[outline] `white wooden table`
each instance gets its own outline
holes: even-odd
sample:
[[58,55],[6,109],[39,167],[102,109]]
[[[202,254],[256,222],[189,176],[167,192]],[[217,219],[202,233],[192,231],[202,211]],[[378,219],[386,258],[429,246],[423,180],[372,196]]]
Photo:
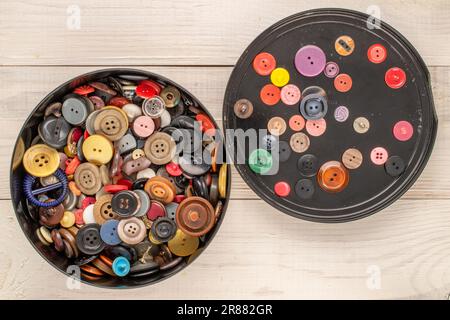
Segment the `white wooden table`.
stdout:
[[[429,164],[415,185],[401,199],[384,211],[363,220],[344,224],[319,224],[302,221],[279,213],[257,197],[234,171],[231,202],[222,227],[213,242],[195,263],[176,276],[156,285],[129,291],[103,290],[84,285],[78,290],[67,290],[65,277],[46,263],[34,250],[21,232],[11,205],[9,187],[9,165],[14,141],[27,115],[44,96],[62,82],[84,72],[111,66],[130,66],[159,73],[174,80],[187,88],[207,106],[216,119],[220,121],[224,90],[233,65],[249,43],[267,27],[284,17],[314,7],[342,7],[365,11],[374,1],[281,0],[277,1],[201,0],[190,1],[146,0],[127,1],[47,0],[0,0],[0,11],[0,298],[143,298],[147,299],[170,298],[276,298],[429,298],[446,299],[450,290],[450,2],[446,0],[379,0],[382,18],[406,36],[419,51],[430,69],[439,122],[437,142]],[[74,17],[69,5],[77,5],[81,10],[80,30],[71,30],[67,25],[68,16]]]

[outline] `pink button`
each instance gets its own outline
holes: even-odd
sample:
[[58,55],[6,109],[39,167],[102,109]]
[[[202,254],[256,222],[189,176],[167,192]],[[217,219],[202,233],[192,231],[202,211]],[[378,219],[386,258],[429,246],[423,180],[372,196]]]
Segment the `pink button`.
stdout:
[[306,45],[298,50],[295,56],[295,66],[299,73],[307,77],[314,77],[320,74],[324,70],[326,63],[326,55],[322,49],[314,45]]
[[277,182],[274,186],[274,190],[275,194],[281,197],[287,197],[289,194],[291,190],[290,186],[287,182],[281,181],[279,182]]
[[326,123],[325,119],[320,119],[318,120],[307,120],[306,123],[306,131],[312,136],[316,136],[314,137],[321,136],[326,130]]
[[414,129],[412,125],[407,121],[399,121],[394,125],[393,129],[393,133],[395,138],[400,141],[406,141],[410,139],[413,135]]
[[328,78],[332,78],[336,77],[339,73],[339,66],[334,62],[328,62],[325,67],[324,73]]
[[301,95],[300,89],[295,85],[293,84],[289,84],[285,86],[284,86],[281,91],[281,99],[284,104],[289,105],[294,105],[298,103],[300,101]]
[[304,128],[305,124],[305,122],[304,118],[300,115],[293,115],[289,120],[289,127],[294,131],[300,131]]
[[148,116],[140,116],[133,121],[133,126],[132,128],[134,133],[141,138],[145,138],[151,135],[154,131],[155,126],[153,120],[153,119]]
[[371,159],[372,162],[377,165],[382,165],[386,162],[388,158],[388,154],[387,150],[382,147],[377,147],[372,150],[370,155]]

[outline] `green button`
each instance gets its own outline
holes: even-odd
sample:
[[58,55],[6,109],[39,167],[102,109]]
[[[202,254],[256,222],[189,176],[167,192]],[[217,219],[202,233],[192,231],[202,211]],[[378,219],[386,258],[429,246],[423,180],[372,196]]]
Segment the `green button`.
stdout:
[[254,172],[260,174],[264,174],[268,172],[272,167],[272,156],[267,150],[261,149],[256,149],[250,154],[248,162],[249,162],[250,169]]

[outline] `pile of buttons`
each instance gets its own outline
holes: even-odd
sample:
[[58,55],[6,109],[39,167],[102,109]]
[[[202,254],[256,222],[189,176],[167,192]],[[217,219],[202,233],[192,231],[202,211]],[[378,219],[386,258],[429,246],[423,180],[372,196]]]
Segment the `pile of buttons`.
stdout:
[[223,147],[216,125],[193,98],[174,85],[141,75],[131,74],[111,76],[81,85],[47,106],[38,127],[38,134],[27,149],[21,148],[23,154],[15,158],[15,168],[22,163],[26,173],[23,180],[23,189],[29,210],[35,212],[40,226],[34,232],[41,245],[53,248],[80,268],[82,278],[88,282],[113,277],[124,277],[138,279],[156,279],[176,273],[201,251],[220,217],[227,197],[227,164],[221,162]]

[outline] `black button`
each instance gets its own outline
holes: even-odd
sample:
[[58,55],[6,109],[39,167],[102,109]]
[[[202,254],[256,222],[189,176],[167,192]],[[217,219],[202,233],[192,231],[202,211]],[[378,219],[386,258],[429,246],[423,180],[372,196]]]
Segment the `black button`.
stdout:
[[86,265],[87,264],[91,262],[97,258],[97,255],[93,255],[91,256],[87,256],[79,257],[74,260],[74,264],[78,266]]
[[193,186],[194,193],[198,196],[206,199],[209,200],[209,194],[207,185],[203,176],[199,176],[201,177],[194,177],[192,186]]
[[158,271],[159,269],[159,264],[152,260],[149,260],[145,262],[147,263],[141,263],[139,262],[131,266],[129,274],[132,275],[144,274],[150,271],[154,271],[154,270]]
[[94,255],[99,253],[105,248],[105,243],[101,240],[100,233],[100,225],[95,223],[91,223],[93,224],[88,224],[80,228],[76,236],[76,243],[79,250],[84,253],[90,255]]
[[155,239],[161,242],[166,242],[173,238],[176,232],[177,228],[177,227],[175,223],[172,219],[165,217],[160,217],[152,224],[151,231],[152,234]]
[[300,174],[306,177],[311,177],[317,174],[318,168],[318,161],[317,157],[311,154],[306,154],[299,158],[297,164],[298,169],[300,172]]
[[388,174],[393,177],[397,177],[401,175],[405,170],[406,167],[404,162],[403,159],[398,156],[392,156],[390,157],[389,157],[385,164],[385,169]]
[[280,162],[284,162],[288,160],[291,154],[291,150],[290,146],[287,142],[283,141],[280,141],[279,144],[279,160]]
[[47,144],[52,147],[57,149],[61,148],[67,144],[67,138],[71,128],[70,124],[62,117],[50,116],[40,123],[38,129],[38,133],[42,140]]
[[136,180],[135,180],[132,185],[132,189],[135,190],[139,189],[140,190],[144,190],[145,183],[147,182],[148,178],[141,178]]
[[301,179],[296,183],[295,188],[295,192],[297,196],[301,199],[310,199],[313,195],[315,191],[315,189],[314,185],[312,181],[308,179]]
[[169,113],[170,114],[172,119],[176,118],[184,114],[185,108],[184,104],[180,99],[180,101],[177,106],[173,107],[174,108],[169,108],[167,109]]
[[275,147],[278,140],[277,137],[276,137],[272,135],[266,135],[261,138],[261,147],[269,151],[271,150]]
[[121,191],[115,194],[114,195],[111,201],[112,210],[122,217],[129,217],[134,215],[139,210],[140,206],[140,202],[138,196],[134,192],[125,190],[126,191]]
[[172,120],[170,126],[177,127],[177,128],[194,129],[195,119],[188,116],[186,116],[182,115]]
[[175,183],[177,187],[184,190],[189,184],[190,179],[183,175],[181,175],[176,177],[175,178]]

